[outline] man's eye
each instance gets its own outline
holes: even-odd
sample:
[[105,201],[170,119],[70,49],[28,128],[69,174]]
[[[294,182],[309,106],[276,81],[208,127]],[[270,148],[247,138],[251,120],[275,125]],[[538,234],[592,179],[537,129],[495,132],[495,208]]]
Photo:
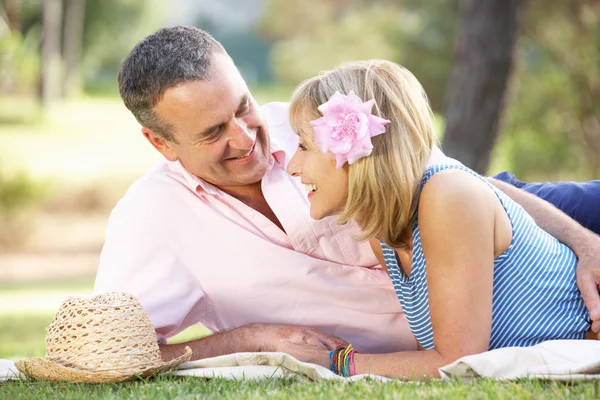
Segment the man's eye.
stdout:
[[213,141],[217,139],[220,134],[223,130],[224,129],[224,125],[220,125],[220,126],[214,128],[210,131],[207,134],[203,139],[203,141]]
[[247,113],[250,109],[250,106],[248,101],[240,110],[239,110],[237,114],[240,115]]

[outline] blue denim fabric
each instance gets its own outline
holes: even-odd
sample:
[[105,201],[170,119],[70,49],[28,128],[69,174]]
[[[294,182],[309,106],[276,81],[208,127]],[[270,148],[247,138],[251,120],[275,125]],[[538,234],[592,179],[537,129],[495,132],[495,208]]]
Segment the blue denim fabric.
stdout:
[[600,235],[600,180],[581,182],[544,182],[528,183],[518,180],[514,175],[509,172],[505,171],[494,176],[494,178],[512,185],[535,195],[551,203],[585,227]]

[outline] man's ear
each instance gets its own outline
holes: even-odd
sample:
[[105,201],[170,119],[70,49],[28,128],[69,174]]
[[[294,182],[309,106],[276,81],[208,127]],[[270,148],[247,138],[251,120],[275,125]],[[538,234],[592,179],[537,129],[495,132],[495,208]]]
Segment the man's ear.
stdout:
[[142,133],[147,140],[151,143],[153,147],[163,155],[169,161],[173,162],[178,160],[178,155],[171,146],[170,143],[160,136],[155,133],[150,129],[146,127],[142,127]]

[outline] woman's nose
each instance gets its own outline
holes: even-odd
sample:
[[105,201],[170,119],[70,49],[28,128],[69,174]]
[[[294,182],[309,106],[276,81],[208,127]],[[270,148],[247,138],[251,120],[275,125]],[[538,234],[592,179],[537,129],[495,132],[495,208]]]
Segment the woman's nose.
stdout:
[[301,168],[300,157],[298,153],[298,151],[296,151],[296,152],[288,164],[286,170],[289,175],[296,177],[300,175],[301,173]]

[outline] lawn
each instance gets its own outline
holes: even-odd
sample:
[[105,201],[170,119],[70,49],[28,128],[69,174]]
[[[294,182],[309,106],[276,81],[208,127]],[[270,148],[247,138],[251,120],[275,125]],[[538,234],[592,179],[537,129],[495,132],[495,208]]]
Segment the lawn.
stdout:
[[259,382],[243,381],[229,381],[221,379],[209,380],[200,380],[188,377],[184,378],[162,377],[144,382],[140,381],[120,384],[86,385],[51,384],[35,382],[17,382],[0,386],[0,396],[6,399],[33,399],[42,398],[65,399],[190,399],[199,398],[222,399],[236,398],[247,399],[267,398],[288,399],[456,399],[552,399],[556,398],[597,399],[600,395],[600,385],[593,383],[566,384],[549,382],[523,381],[516,383],[502,383],[486,380],[475,382],[463,383],[456,381],[440,381],[423,384],[394,382],[390,383],[363,382],[350,384],[327,382],[318,383],[306,382],[297,382],[287,379],[272,379]]

